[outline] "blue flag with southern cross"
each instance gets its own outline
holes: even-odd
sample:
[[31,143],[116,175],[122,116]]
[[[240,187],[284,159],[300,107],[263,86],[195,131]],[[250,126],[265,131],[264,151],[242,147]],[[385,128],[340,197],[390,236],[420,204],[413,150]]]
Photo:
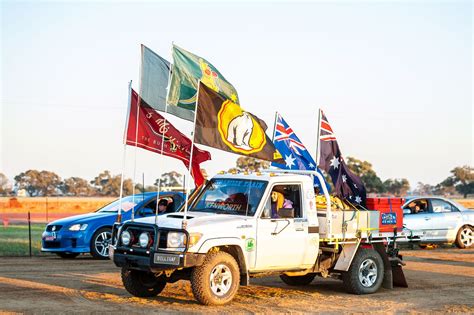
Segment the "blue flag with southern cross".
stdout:
[[[296,135],[292,129],[279,113],[276,113],[277,117],[276,122],[273,142],[275,147],[281,154],[286,164],[280,164],[273,162],[272,166],[278,167],[283,169],[304,170],[309,170],[313,171],[315,170],[323,176],[321,172],[317,167],[315,161]],[[321,184],[316,176],[314,179],[314,186],[321,187]],[[325,181],[324,183],[330,192],[330,187]]]

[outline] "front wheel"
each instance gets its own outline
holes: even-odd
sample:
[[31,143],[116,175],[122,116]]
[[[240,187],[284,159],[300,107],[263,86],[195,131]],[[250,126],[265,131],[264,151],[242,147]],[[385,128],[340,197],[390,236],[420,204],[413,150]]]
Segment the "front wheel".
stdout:
[[91,240],[90,248],[90,252],[93,257],[100,259],[107,259],[109,251],[109,245],[111,244],[112,238],[111,228],[105,227],[101,228],[95,232]]
[[347,292],[360,295],[361,294],[368,294],[376,292],[382,284],[384,272],[384,267],[382,259],[379,253],[373,249],[359,248],[348,271],[343,273],[342,277],[344,286]]
[[128,292],[134,296],[139,297],[152,297],[157,295],[161,293],[165,287],[167,283],[163,276],[157,277],[154,273],[136,270],[126,269],[128,268],[123,267],[121,272],[121,276],[123,284],[125,288]]
[[239,267],[235,259],[229,254],[225,252],[214,252],[207,255],[202,265],[194,268],[191,277],[191,284],[193,295],[201,304],[208,305],[223,305],[231,301],[236,294],[239,288],[240,274]]
[[458,231],[457,236],[455,242],[455,244],[458,248],[463,249],[468,248],[472,246],[474,242],[474,235],[473,228],[467,225],[465,225]]
[[308,274],[301,276],[289,276],[285,274],[281,274],[283,275],[280,275],[280,279],[286,284],[292,286],[301,286],[310,284],[314,279],[316,275],[317,274]]

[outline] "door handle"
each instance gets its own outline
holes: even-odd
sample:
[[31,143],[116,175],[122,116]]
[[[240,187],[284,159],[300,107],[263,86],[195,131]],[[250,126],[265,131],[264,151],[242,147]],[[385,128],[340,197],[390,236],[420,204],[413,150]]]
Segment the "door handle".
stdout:
[[427,217],[423,218],[427,221],[432,219],[430,217]]

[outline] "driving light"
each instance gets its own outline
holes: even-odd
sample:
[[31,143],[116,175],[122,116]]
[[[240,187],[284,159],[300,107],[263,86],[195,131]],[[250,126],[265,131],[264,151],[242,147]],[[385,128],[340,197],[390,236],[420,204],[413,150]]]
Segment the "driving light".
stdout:
[[144,232],[140,234],[139,239],[139,244],[142,248],[146,248],[148,245],[150,241],[150,236],[148,232]]
[[130,232],[126,231],[122,232],[121,236],[121,240],[122,244],[127,246],[128,245],[130,244],[132,236],[131,236]]
[[181,232],[169,232],[167,238],[167,247],[170,248],[183,248],[184,246],[185,234]]
[[75,225],[71,225],[69,228],[70,231],[82,231],[86,229],[88,225],[86,224],[73,224]]

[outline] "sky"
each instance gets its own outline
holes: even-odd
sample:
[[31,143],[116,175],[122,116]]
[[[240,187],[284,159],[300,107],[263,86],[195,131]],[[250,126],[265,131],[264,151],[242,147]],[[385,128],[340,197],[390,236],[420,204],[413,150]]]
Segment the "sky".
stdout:
[[[1,5],[0,171],[10,178],[29,169],[54,171],[63,178],[79,176],[90,180],[106,169],[117,175],[123,172],[140,183],[144,173],[146,184],[150,184],[161,174],[172,169],[184,174],[186,170],[181,162],[131,147],[124,148],[122,141],[127,108],[128,84],[132,79],[134,89],[139,90],[140,43],[171,61],[172,42],[206,59],[213,64],[238,91],[241,106],[266,121],[271,135],[275,110],[283,116],[311,153],[315,156],[318,107],[323,109],[336,134],[343,155],[369,161],[381,179],[407,178],[413,187],[419,182],[437,184],[450,175],[450,170],[457,166],[473,164],[473,9],[471,1],[302,1],[202,2],[193,1],[145,2],[108,1],[24,2],[3,0]],[[235,166],[236,155],[204,147],[211,152],[212,160],[201,164],[210,175]],[[188,136],[193,124],[168,115],[171,122]]]

